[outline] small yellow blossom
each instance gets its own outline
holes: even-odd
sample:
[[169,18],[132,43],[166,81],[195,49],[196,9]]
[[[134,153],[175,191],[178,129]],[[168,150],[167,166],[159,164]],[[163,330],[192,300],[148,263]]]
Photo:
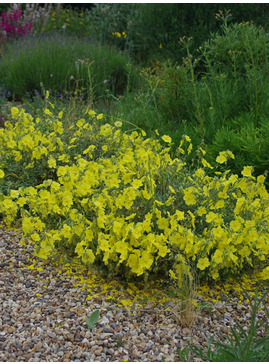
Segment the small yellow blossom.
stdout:
[[165,142],[169,143],[173,142],[172,141],[171,137],[167,135],[163,135],[162,138]]
[[201,270],[203,270],[207,268],[210,264],[210,263],[208,258],[200,258],[198,261],[197,267]]
[[252,177],[252,173],[253,167],[251,166],[245,166],[242,171],[243,172],[241,172],[243,176],[248,177]]
[[113,124],[117,127],[120,128],[122,126],[122,122],[121,121],[117,121]]

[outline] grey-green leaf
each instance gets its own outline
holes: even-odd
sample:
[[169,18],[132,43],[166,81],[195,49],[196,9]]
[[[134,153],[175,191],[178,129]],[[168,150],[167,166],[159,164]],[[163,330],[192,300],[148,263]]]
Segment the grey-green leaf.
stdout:
[[86,322],[87,326],[91,329],[94,328],[99,318],[99,314],[100,314],[99,310],[97,310],[93,312],[90,317],[86,318]]

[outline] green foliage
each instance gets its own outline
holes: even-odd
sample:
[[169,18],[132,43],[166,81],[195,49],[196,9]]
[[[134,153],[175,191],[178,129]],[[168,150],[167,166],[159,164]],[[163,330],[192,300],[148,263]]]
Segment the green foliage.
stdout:
[[84,39],[60,35],[52,36],[39,36],[22,40],[17,43],[12,43],[0,61],[0,72],[2,82],[15,97],[20,98],[24,97],[29,92],[32,96],[35,90],[40,91],[40,83],[42,82],[45,88],[51,90],[54,95],[61,94],[65,91],[70,94],[78,92],[85,98],[90,98],[91,100],[102,97],[108,92],[116,95],[135,85],[137,81],[137,76],[134,68],[130,65],[129,58],[123,55],[118,51],[110,47],[93,44]]
[[177,349],[177,353],[180,360],[180,362],[188,362],[192,361],[193,357],[193,355],[191,355],[191,351],[190,348],[186,347],[182,349]]
[[181,131],[184,125],[189,129],[195,146],[198,146],[201,142],[209,145],[208,147],[210,162],[215,164],[215,159],[220,150],[229,149],[236,153],[237,159],[230,164],[238,174],[244,165],[255,165],[257,175],[268,169],[268,160],[267,156],[268,144],[268,99],[269,87],[267,67],[269,54],[268,41],[268,35],[264,30],[247,23],[227,25],[229,14],[221,15],[224,23],[222,27],[223,35],[213,35],[200,49],[201,58],[194,58],[190,52],[190,39],[182,37],[181,42],[186,50],[187,56],[180,65],[167,61],[163,63],[156,62],[154,66],[144,70],[143,75],[148,83],[148,89],[154,94],[155,108],[158,113],[158,118],[155,118],[162,126],[166,134],[173,133],[177,130]]
[[86,318],[86,323],[88,328],[91,329],[95,328],[96,326],[96,324],[99,318],[100,313],[99,310],[95,310],[90,316],[91,317]]
[[83,10],[73,9],[69,6],[65,7],[61,6],[63,4],[58,4],[54,9],[46,25],[42,31],[46,33],[55,32],[55,30],[63,32],[65,34],[74,35],[83,37],[84,36],[90,36],[89,29],[89,24],[87,20],[88,10]]
[[207,146],[208,157],[209,161],[213,163],[219,152],[225,148],[231,150],[236,157],[235,160],[230,160],[226,166],[233,169],[232,170],[239,175],[244,165],[251,165],[255,167],[255,171],[254,175],[257,175],[269,170],[269,159],[268,155],[269,145],[269,122],[268,117],[263,116],[260,121],[260,126],[256,127],[255,124],[255,117],[254,113],[244,113],[230,122],[228,126],[224,127],[224,126],[216,131],[212,144]]
[[[259,327],[264,327],[268,335],[268,324],[265,323],[257,317],[258,311],[260,306],[263,305],[263,308],[266,312],[268,321],[269,317],[269,313],[265,301],[268,296],[268,290],[259,298],[257,289],[256,291],[253,304],[251,298],[245,289],[243,289],[244,293],[250,304],[252,311],[250,326],[247,332],[244,329],[237,321],[236,323],[237,329],[231,327],[231,334],[228,338],[228,343],[218,341],[214,341],[214,335],[209,339],[208,344],[207,352],[204,354],[202,348],[198,348],[188,343],[191,351],[199,355],[203,361],[220,362],[267,362],[269,359],[269,336],[265,334],[265,337],[257,337],[257,331]],[[213,345],[214,350],[211,349]]]
[[212,108],[222,111],[219,116],[224,121],[237,116],[239,112],[254,109],[256,121],[258,121],[258,114],[266,108],[268,92],[269,92],[267,67],[269,59],[269,38],[268,33],[250,23],[244,23],[227,25],[228,17],[220,14],[223,20],[222,30],[223,34],[212,37],[200,48],[202,56],[202,64],[200,67],[206,67],[205,75],[209,73],[210,77],[204,77],[204,81],[209,93]]
[[[115,44],[122,49],[126,49],[132,57],[134,59],[139,62],[146,62],[150,59],[154,59],[159,58],[164,59],[171,58],[175,61],[180,61],[182,56],[184,56],[184,51],[179,47],[178,42],[179,38],[183,36],[192,37],[191,53],[195,52],[201,43],[206,40],[211,32],[216,32],[218,28],[218,24],[215,15],[219,10],[230,9],[233,15],[233,21],[236,22],[254,20],[257,24],[266,25],[264,17],[268,10],[265,4],[159,4],[143,4],[95,4],[94,8],[90,10],[88,17],[90,25],[90,32],[96,34],[101,41]],[[126,38],[122,37],[112,36],[115,32],[128,34]],[[158,19],[158,31],[156,31],[156,19]]]

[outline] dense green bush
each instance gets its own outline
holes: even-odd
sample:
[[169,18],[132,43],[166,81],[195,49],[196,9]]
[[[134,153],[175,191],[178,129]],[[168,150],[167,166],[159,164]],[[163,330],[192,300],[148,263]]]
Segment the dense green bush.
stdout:
[[33,37],[13,42],[6,51],[0,62],[0,69],[1,81],[14,96],[18,98],[22,98],[28,93],[33,94],[35,90],[40,91],[42,82],[46,89],[50,89],[54,93],[62,93],[65,91],[72,93],[78,91],[86,97],[93,99],[104,96],[108,92],[116,95],[124,92],[127,88],[134,86],[137,80],[137,75],[134,68],[130,65],[130,59],[119,51],[109,46],[102,46],[88,42],[86,39],[54,34],[49,36],[45,35]]
[[269,126],[268,117],[261,117],[259,127],[255,127],[255,113],[245,113],[235,119],[227,126],[217,130],[212,144],[208,145],[207,149],[209,156],[209,160],[213,162],[220,150],[227,149],[231,150],[236,156],[235,160],[230,160],[228,165],[234,172],[239,174],[244,165],[253,165],[255,169],[254,175],[257,175],[269,170],[269,157],[268,153],[269,147]]
[[268,102],[269,86],[267,68],[269,53],[268,33],[250,23],[233,24],[228,27],[227,20],[227,14],[220,13],[223,19],[222,34],[212,35],[210,39],[200,47],[200,58],[195,58],[191,55],[189,45],[190,39],[182,37],[181,41],[186,49],[186,56],[180,65],[167,61],[163,63],[156,63],[154,68],[145,69],[143,74],[148,83],[148,88],[152,90],[159,116],[166,128],[162,131],[167,133],[188,128],[193,131],[196,137],[191,133],[195,147],[202,142],[208,144],[209,158],[213,164],[219,151],[229,148],[237,157],[236,162],[232,162],[232,166],[238,174],[244,165],[254,165],[257,173],[261,173],[268,169],[267,149],[268,145],[267,139],[269,125]]

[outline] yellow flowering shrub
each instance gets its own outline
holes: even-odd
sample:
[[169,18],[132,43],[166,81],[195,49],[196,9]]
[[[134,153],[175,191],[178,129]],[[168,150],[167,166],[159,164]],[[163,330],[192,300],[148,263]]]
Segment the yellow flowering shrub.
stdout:
[[[173,278],[184,257],[194,265],[201,276],[207,276],[217,279],[224,274],[238,273],[246,268],[259,264],[263,269],[263,278],[268,280],[268,268],[265,264],[269,256],[269,195],[264,185],[265,176],[253,177],[251,167],[245,166],[242,179],[228,171],[222,174],[217,173],[214,177],[207,175],[207,170],[213,168],[204,159],[205,151],[200,149],[201,158],[199,167],[191,171],[183,160],[192,148],[189,136],[183,136],[175,157],[171,158],[170,149],[172,141],[170,137],[164,136],[157,140],[150,139],[136,130],[126,134],[121,131],[122,122],[104,123],[105,116],[90,110],[70,128],[63,119],[63,112],[54,116],[52,103],[49,109],[45,109],[42,117],[35,119],[22,109],[11,108],[11,119],[0,132],[0,215],[7,224],[20,221],[23,234],[33,240],[37,256],[46,259],[59,250],[78,256],[85,265],[103,265],[116,274],[141,276],[150,272],[167,272]],[[229,151],[221,153],[217,159],[221,163],[233,155]]]

